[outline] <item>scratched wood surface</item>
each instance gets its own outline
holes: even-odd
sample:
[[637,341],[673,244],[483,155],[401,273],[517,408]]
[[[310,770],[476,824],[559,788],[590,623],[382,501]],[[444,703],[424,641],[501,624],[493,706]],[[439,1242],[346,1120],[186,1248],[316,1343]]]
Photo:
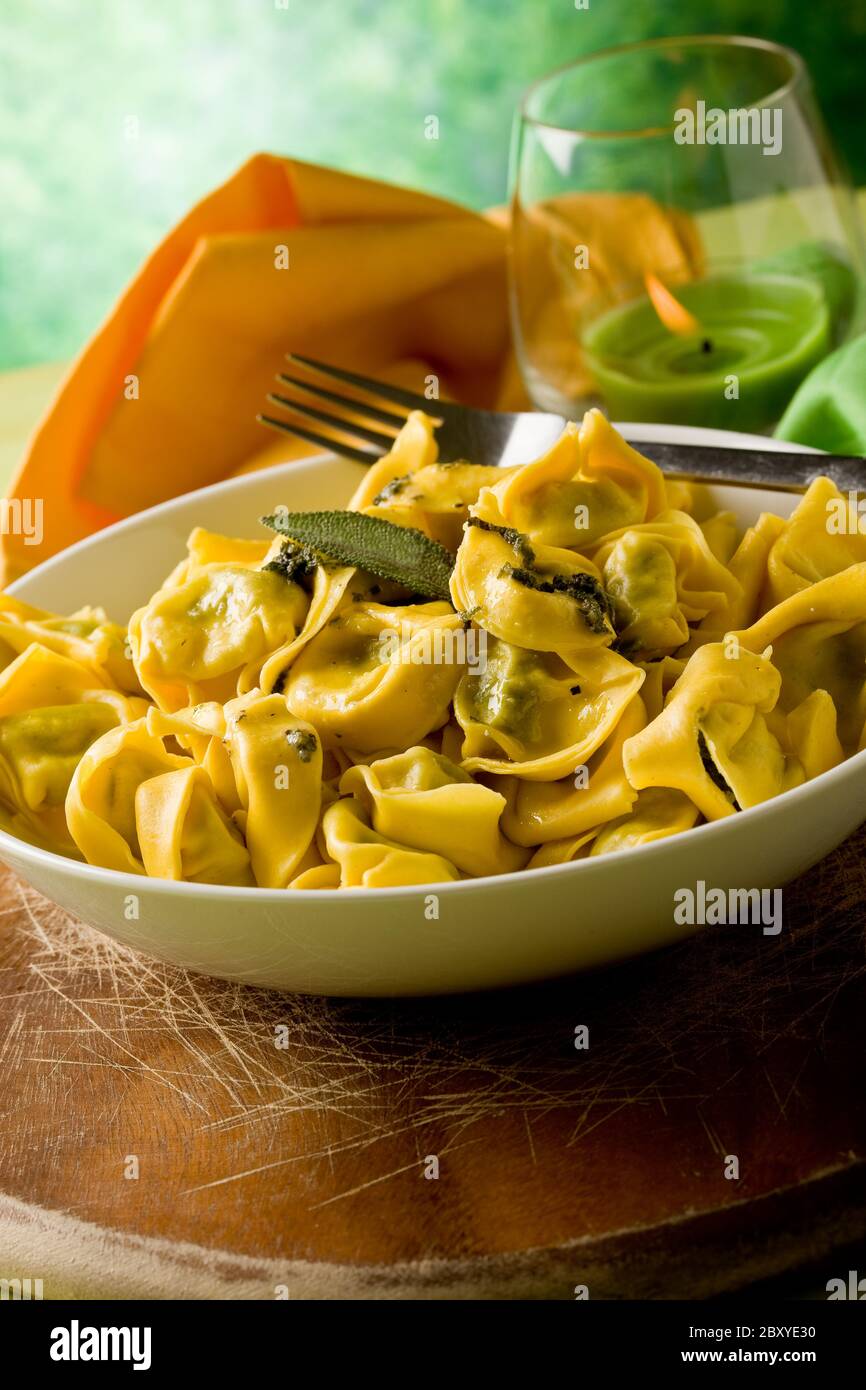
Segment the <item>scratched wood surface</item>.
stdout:
[[[271,1297],[282,1278],[293,1296],[572,1296],[575,1284],[587,1283],[591,1297],[699,1296],[722,1292],[810,1263],[866,1235],[866,1091],[864,927],[864,832],[784,893],[785,925],[777,939],[749,927],[715,928],[679,947],[618,968],[526,990],[436,1001],[353,1002],[289,997],[183,974],[130,953],[59,912],[9,873],[0,880],[0,1055],[0,1274],[44,1277],[47,1296],[177,1292],[178,1269],[201,1296]],[[588,1025],[589,1049],[575,1050],[575,1027]],[[727,1155],[739,1158],[739,1180],[724,1178]]]

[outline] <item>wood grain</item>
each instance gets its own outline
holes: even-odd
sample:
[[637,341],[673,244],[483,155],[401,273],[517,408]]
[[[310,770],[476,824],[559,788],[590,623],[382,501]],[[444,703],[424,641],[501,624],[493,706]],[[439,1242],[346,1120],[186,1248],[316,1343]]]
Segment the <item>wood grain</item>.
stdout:
[[[290,997],[184,974],[134,955],[67,917],[9,874],[0,881],[0,1054],[3,1066],[0,1197],[0,1275],[42,1274],[48,1296],[129,1290],[166,1297],[182,1269],[194,1296],[272,1297],[281,1270],[295,1297],[316,1289],[332,1296],[570,1296],[580,1282],[595,1296],[708,1296],[821,1258],[866,1234],[864,845],[862,832],[784,894],[785,926],[777,939],[750,927],[714,928],[681,947],[614,969],[522,991],[435,1001],[356,1002]],[[724,1178],[726,1155],[738,1155],[740,1179]],[[588,1025],[590,1048],[575,1050],[575,1027]],[[123,1176],[131,1155],[138,1161],[139,1177]],[[439,1178],[426,1178],[431,1155],[438,1160]],[[40,1270],[11,1267],[38,1257]]]
[[[587,1283],[592,1297],[709,1296],[822,1258],[866,1236],[865,837],[862,832],[785,893],[785,929],[775,941],[747,928],[715,929],[673,950],[610,971],[496,996],[390,1004],[288,998],[179,973],[126,952],[61,913],[0,869],[0,1277],[43,1277],[46,1296],[271,1297],[284,1282],[294,1296],[573,1296],[574,1284]],[[63,370],[50,365],[0,375],[0,479],[7,479]],[[741,1179],[724,1180],[724,1155],[740,1156]],[[574,1050],[574,1028],[589,1025],[590,1050]],[[427,1154],[439,1157],[439,1179],[423,1177]],[[123,1177],[128,1154],[139,1158],[140,1177]],[[286,1025],[289,1046],[276,1048],[275,1028]]]

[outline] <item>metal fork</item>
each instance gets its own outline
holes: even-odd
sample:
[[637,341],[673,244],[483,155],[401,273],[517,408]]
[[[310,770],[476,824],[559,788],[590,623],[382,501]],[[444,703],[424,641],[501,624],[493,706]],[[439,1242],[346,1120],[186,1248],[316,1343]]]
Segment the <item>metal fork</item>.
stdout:
[[[553,444],[567,423],[564,416],[538,412],[498,412],[433,400],[407,390],[297,354],[285,354],[292,365],[304,368],[305,376],[280,371],[276,378],[292,392],[269,392],[268,400],[302,420],[261,413],[256,418],[266,426],[298,437],[367,466],[389,451],[409,412],[421,409],[437,421],[435,432],[441,460],[463,459],[490,466],[508,466],[532,461]],[[866,460],[860,457],[731,448],[631,439],[640,452],[655,461],[664,472],[698,481],[761,487],[802,492],[817,475],[830,475],[842,491],[866,492]],[[320,379],[352,389],[350,395],[321,383]],[[402,408],[401,413],[386,409],[381,402]]]
[[[277,374],[277,380],[294,389],[293,394],[270,393],[267,400],[349,437],[348,441],[264,413],[257,417],[263,424],[296,435],[360,463],[371,464],[391,449],[396,432],[404,425],[408,412],[420,409],[438,421],[435,432],[441,460],[463,459],[493,467],[525,462],[546,450],[561,434],[566,420],[559,415],[536,413],[509,413],[478,409],[430,399],[401,388],[295,354],[286,354],[288,362],[404,409],[402,415],[383,409],[381,405],[333,391],[311,379],[283,372]],[[329,412],[298,398],[300,391],[335,408]],[[374,429],[366,421],[385,426],[387,432]],[[364,417],[359,421],[347,415]]]

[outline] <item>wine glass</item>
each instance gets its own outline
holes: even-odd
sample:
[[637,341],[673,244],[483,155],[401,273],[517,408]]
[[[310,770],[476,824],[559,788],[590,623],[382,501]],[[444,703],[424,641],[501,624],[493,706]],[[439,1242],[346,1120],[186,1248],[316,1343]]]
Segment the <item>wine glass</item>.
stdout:
[[519,364],[530,395],[537,407],[576,417],[598,403],[618,420],[652,420],[766,432],[775,425],[800,382],[831,349],[863,326],[864,251],[852,191],[839,166],[814,100],[806,67],[796,52],[752,38],[703,36],[646,41],[591,55],[542,79],[529,89],[516,118],[512,149],[512,228],[509,260],[512,319]]

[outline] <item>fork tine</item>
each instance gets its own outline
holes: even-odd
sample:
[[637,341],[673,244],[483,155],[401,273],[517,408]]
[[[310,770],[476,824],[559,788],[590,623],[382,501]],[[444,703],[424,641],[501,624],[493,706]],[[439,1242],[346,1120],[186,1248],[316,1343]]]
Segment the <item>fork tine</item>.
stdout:
[[321,435],[309,430],[263,414],[258,414],[256,418],[261,423],[279,431],[297,436],[322,447],[329,452],[336,453],[368,467],[382,455],[377,451],[359,450],[338,440]]
[[363,415],[399,430],[404,426],[406,417],[397,415],[354,397],[345,396],[293,375],[281,372],[277,374],[278,379],[288,384],[292,384],[307,393],[350,410],[356,410]]
[[411,410],[418,409],[430,412],[431,402],[416,394],[388,384],[346,370],[333,367],[302,355],[287,353],[286,357],[290,361],[301,364],[326,376],[331,377],[405,407]]
[[342,431],[347,434],[359,437],[384,452],[388,452],[394,443],[394,437],[383,434],[349,420],[341,418],[277,393],[269,393],[267,399],[273,403],[285,406],[297,413]]

